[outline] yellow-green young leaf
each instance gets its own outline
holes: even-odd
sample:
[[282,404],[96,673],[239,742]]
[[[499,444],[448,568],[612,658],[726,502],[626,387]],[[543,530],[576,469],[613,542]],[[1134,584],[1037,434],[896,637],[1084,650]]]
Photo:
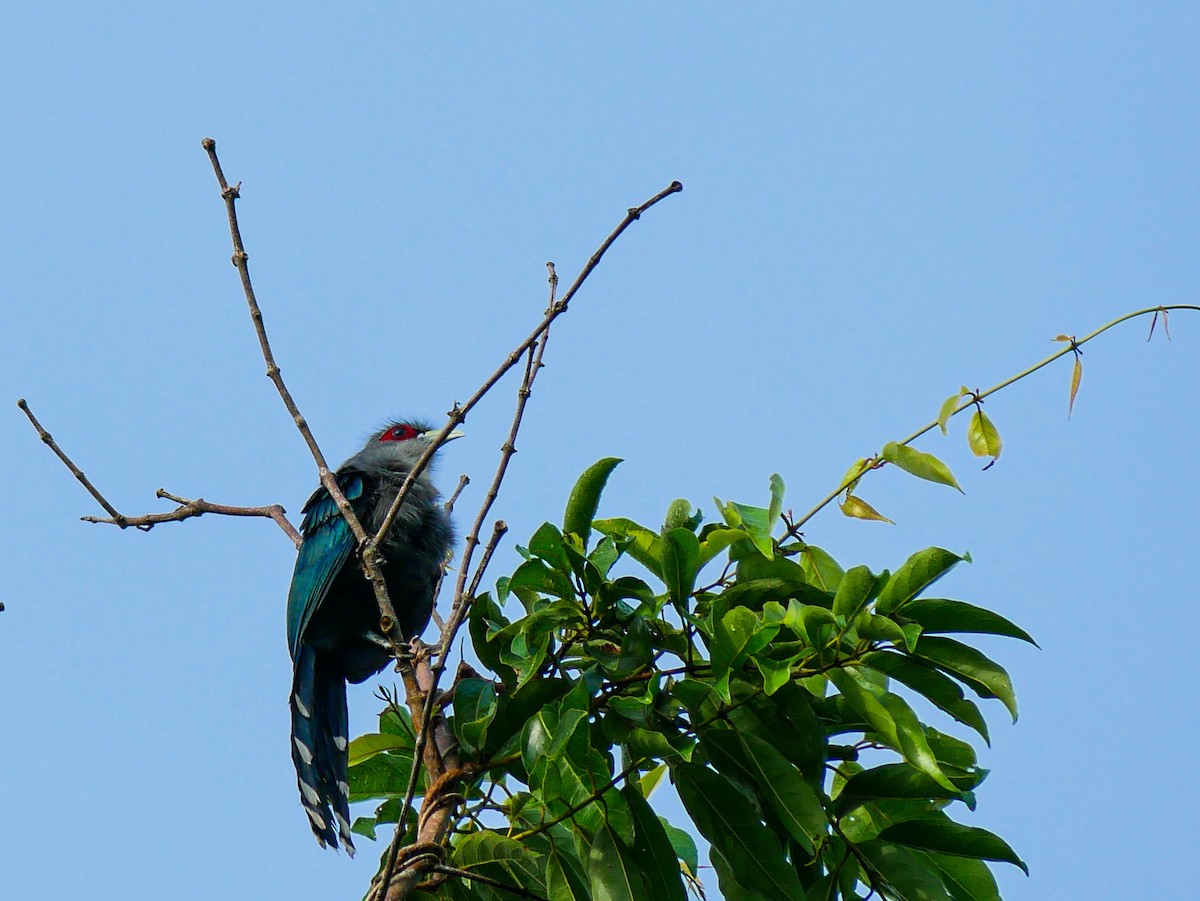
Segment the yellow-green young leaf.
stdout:
[[947,465],[932,455],[895,442],[888,442],[881,451],[883,459],[895,465],[906,472],[923,479],[953,487],[962,492],[961,488]]
[[873,521],[879,521],[894,524],[892,520],[882,515],[869,504],[860,498],[848,494],[839,504],[840,509],[847,517]]
[[1064,343],[1070,343],[1073,339],[1069,336],[1061,333],[1051,340],[1055,342]]
[[667,764],[663,763],[641,776],[639,783],[640,790],[643,796],[647,798],[650,796],[668,770]]
[[1082,363],[1081,358],[1077,353],[1075,358],[1071,383],[1069,403],[1068,418],[1070,418],[1082,376]]
[[769,480],[771,498],[768,509],[768,534],[780,517],[782,512],[783,497],[785,490],[785,485],[781,476],[777,473],[773,473]]
[[951,396],[944,401],[939,410],[937,421],[943,435],[949,434],[947,426],[950,419],[956,410],[960,400],[965,394],[969,393],[964,386],[959,392]]
[[849,468],[840,483],[838,490],[847,490],[852,491],[857,484],[862,475],[867,471],[867,458],[860,458]]
[[970,449],[977,456],[989,456],[995,459],[999,457],[1002,449],[1002,441],[998,431],[988,416],[981,410],[977,409],[971,416],[967,435]]

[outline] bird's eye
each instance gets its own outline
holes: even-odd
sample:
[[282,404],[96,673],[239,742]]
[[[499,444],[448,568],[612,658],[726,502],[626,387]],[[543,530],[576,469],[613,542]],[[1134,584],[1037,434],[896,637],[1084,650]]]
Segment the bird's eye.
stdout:
[[419,433],[415,428],[409,425],[398,425],[384,432],[379,439],[382,441],[402,441],[411,439],[417,436]]

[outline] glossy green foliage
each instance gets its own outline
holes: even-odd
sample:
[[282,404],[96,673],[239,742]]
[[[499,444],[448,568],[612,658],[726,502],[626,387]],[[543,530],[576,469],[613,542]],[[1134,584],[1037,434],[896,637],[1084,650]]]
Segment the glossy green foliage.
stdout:
[[[932,585],[969,557],[936,547],[917,552],[890,571],[840,564],[818,546],[778,540],[784,483],[774,476],[762,507],[717,500],[718,522],[708,524],[688,501],[672,501],[658,529],[623,518],[595,519],[601,491],[619,461],[609,458],[588,469],[572,494],[562,528],[545,523],[530,539],[515,570],[471,605],[469,629],[475,655],[491,672],[459,678],[446,711],[463,762],[472,772],[454,819],[448,863],[459,872],[426,892],[440,898],[682,901],[700,876],[695,834],[708,841],[713,868],[703,881],[709,897],[826,901],[867,897],[985,901],[1000,898],[987,861],[1026,866],[1007,843],[985,829],[954,821],[959,810],[976,807],[976,792],[986,776],[970,743],[940,730],[960,723],[986,741],[989,732],[977,699],[996,699],[1016,718],[1016,698],[1006,670],[969,643],[978,633],[1033,640],[1007,618],[963,601],[923,597]],[[389,704],[377,732],[350,745],[353,797],[381,800],[374,817],[359,818],[354,830],[373,837],[377,825],[397,822],[413,759],[413,729],[406,711]],[[668,823],[656,813],[654,791],[671,782],[691,822]],[[892,461],[934,480],[953,480],[937,466],[900,448]],[[416,818],[411,813],[402,828],[413,834]]]

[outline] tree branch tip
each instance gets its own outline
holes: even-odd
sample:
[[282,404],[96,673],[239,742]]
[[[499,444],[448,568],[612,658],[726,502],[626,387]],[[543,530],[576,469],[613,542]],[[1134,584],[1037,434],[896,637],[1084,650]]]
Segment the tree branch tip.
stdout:
[[28,411],[28,406],[25,398],[22,397],[17,399],[17,406],[23,411]]
[[683,185],[679,180],[675,180],[671,182],[668,190],[672,193],[677,193],[683,191]]
[[216,140],[210,137],[204,137],[200,143],[203,149],[210,152],[216,149]]

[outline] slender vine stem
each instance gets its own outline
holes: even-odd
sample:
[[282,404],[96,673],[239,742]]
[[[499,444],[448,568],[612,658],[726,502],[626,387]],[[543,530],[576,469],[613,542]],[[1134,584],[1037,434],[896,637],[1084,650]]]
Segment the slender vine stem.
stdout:
[[[1200,305],[1186,304],[1171,304],[1140,309],[1120,316],[1080,338],[1072,340],[1067,346],[1009,378],[979,393],[970,395],[950,415],[955,416],[990,396],[1022,380],[1066,355],[1077,352],[1080,347],[1120,324],[1139,317],[1177,310],[1200,311]],[[819,512],[835,500],[845,488],[844,482],[828,494],[803,516],[788,525],[787,536],[798,537],[801,528]],[[938,420],[928,423],[897,443],[901,445],[908,445],[939,426]]]

